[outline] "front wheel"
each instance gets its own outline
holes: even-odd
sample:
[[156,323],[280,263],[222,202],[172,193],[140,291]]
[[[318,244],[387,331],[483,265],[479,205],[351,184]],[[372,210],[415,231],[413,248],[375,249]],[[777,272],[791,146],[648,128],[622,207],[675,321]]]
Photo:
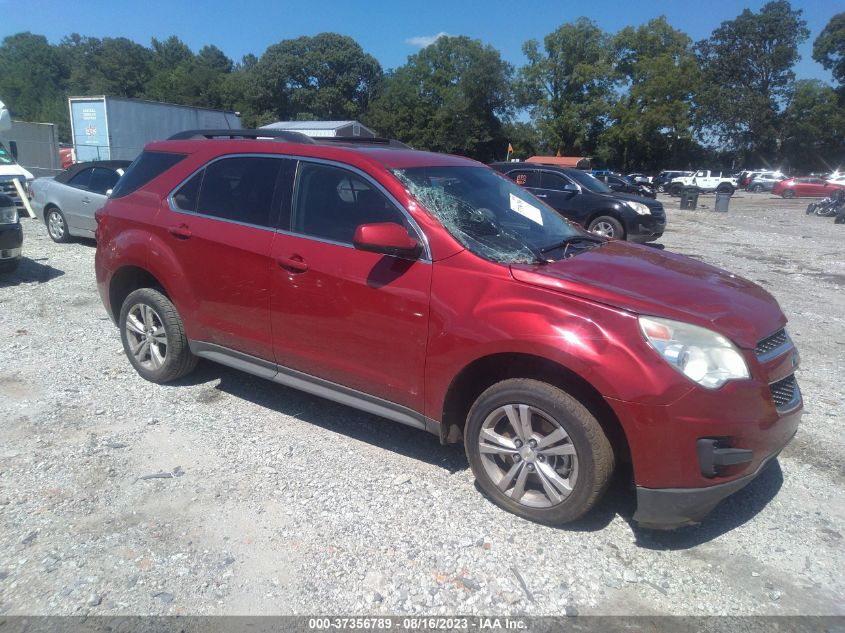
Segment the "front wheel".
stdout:
[[162,384],[179,378],[191,372],[196,367],[197,357],[191,353],[183,325],[174,305],[163,293],[151,288],[143,288],[134,291],[128,295],[122,306],[118,323],[125,352],[131,364],[142,377],[152,382]]
[[795,197],[795,193],[794,190],[788,189],[784,191],[783,190],[782,194],[782,198],[786,199],[790,199]]
[[657,187],[657,192],[662,193],[664,193],[666,189],[665,190],[665,185],[661,183]]
[[814,213],[817,207],[817,203],[811,203],[807,206],[805,214],[810,215]]
[[597,420],[579,401],[560,389],[539,381],[527,379],[510,379],[498,383],[484,391],[471,408],[465,429],[465,446],[470,465],[479,486],[496,505],[523,518],[549,525],[558,525],[576,520],[589,511],[601,497],[609,482],[615,466],[614,455],[610,442]]
[[684,184],[673,184],[668,187],[668,191],[670,195],[675,196],[681,196],[684,188]]
[[625,233],[624,228],[619,220],[610,216],[600,216],[591,221],[588,227],[589,231],[602,237],[609,239],[625,239]]

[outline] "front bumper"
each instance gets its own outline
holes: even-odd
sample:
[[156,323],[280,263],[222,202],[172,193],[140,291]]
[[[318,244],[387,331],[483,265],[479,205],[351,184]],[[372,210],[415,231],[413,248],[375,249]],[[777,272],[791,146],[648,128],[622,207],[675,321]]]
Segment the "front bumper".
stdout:
[[711,486],[699,488],[673,488],[655,489],[637,486],[637,509],[633,517],[641,527],[657,529],[670,529],[697,524],[717,506],[724,499],[748,485],[779,455],[785,445],[761,461],[754,473],[739,478]]
[[14,224],[6,224],[0,225],[0,259],[5,260],[10,260],[20,257],[23,240],[23,231],[20,223]]
[[666,218],[664,214],[663,216],[638,216],[638,219],[630,222],[626,229],[628,241],[639,243],[643,243],[653,241],[660,238],[664,233],[666,225]]

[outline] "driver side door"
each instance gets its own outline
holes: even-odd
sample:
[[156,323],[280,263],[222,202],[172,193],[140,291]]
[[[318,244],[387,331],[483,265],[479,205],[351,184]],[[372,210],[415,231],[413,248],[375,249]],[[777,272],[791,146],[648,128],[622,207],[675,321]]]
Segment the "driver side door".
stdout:
[[277,234],[272,245],[273,268],[271,305],[273,346],[277,364],[420,412],[423,408],[424,366],[428,334],[429,304],[432,265],[427,256],[408,258],[358,250],[353,245],[353,235],[360,224],[394,222],[403,225],[416,240],[422,239],[418,228],[378,183],[359,172],[331,164],[301,161],[298,169],[292,215]]

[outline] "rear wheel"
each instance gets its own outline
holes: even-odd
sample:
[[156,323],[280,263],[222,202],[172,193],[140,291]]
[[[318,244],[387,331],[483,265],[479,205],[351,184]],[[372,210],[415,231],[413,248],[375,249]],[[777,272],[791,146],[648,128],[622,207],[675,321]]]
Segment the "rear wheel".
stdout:
[[544,524],[557,525],[578,519],[592,508],[606,489],[615,465],[611,444],[597,420],[580,402],[562,390],[540,381],[525,379],[509,379],[493,385],[480,396],[470,411],[465,429],[465,446],[469,462],[479,486],[496,505],[521,517]]
[[805,214],[809,215],[813,214],[817,207],[817,203],[811,203],[807,206]]
[[763,189],[762,185],[758,184],[752,186],[751,191],[755,193],[759,193],[763,191]]
[[845,224],[845,213],[839,213],[834,220],[835,225],[836,224]]
[[589,223],[588,230],[602,237],[610,239],[625,239],[625,233],[624,228],[619,220],[610,216],[599,216]]
[[782,192],[782,198],[789,199],[794,198],[795,194],[794,190],[788,189],[787,189]]
[[165,383],[181,377],[191,372],[196,366],[197,358],[191,353],[181,320],[174,305],[163,293],[151,288],[143,288],[134,291],[127,296],[120,313],[119,324],[124,350],[131,364],[142,377],[154,383]]
[[718,193],[727,193],[733,195],[735,190],[733,186],[727,183],[722,183],[717,186],[716,191]]
[[63,214],[57,207],[50,207],[47,211],[45,219],[49,236],[55,243],[66,243],[70,241],[67,223]]

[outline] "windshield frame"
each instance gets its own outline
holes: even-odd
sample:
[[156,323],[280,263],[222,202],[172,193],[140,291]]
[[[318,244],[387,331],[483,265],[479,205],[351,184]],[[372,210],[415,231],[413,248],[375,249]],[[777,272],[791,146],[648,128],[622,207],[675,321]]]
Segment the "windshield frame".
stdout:
[[578,170],[572,170],[565,173],[581,187],[593,193],[604,194],[612,194],[613,190],[595,176],[586,172]]

